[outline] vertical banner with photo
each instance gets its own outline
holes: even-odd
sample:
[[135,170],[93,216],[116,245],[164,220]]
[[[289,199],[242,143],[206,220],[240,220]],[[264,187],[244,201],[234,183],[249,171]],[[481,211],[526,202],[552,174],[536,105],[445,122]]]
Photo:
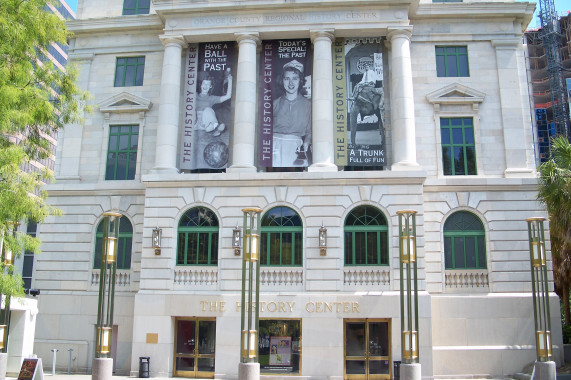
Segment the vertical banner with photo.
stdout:
[[262,42],[261,67],[261,78],[262,88],[260,114],[260,153],[259,162],[262,167],[306,167],[312,164],[311,87],[312,65],[311,42],[308,38],[296,40],[271,40]]
[[229,154],[228,149],[230,128],[233,122],[232,107],[232,94],[233,78],[236,66],[235,42],[217,42],[211,43],[189,44],[185,65],[184,79],[185,83],[184,95],[183,126],[180,168],[184,170],[207,169],[221,169],[227,167]]
[[385,166],[384,94],[382,45],[379,39],[356,40],[339,38],[334,42],[334,62],[333,67],[335,110],[335,164],[341,166]]
[[286,366],[291,365],[291,354],[292,352],[291,337],[279,336],[274,336],[270,338],[270,346],[269,365],[279,365]]

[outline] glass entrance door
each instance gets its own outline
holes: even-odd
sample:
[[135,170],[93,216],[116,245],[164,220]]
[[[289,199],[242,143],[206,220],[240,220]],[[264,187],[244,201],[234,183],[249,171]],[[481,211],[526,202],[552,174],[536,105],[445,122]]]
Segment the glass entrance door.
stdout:
[[344,335],[345,379],[356,380],[368,380],[391,379],[390,334],[390,320],[384,319],[346,319],[344,322]]
[[215,346],[216,324],[215,319],[187,318],[176,319],[175,342],[175,352],[174,377],[190,377],[213,378],[215,367]]

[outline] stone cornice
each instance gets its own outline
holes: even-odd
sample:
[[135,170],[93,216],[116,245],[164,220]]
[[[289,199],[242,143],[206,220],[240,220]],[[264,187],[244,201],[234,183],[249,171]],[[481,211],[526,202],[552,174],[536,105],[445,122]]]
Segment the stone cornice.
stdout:
[[414,19],[449,18],[463,19],[466,18],[480,19],[497,18],[511,18],[522,23],[522,30],[523,32],[532,19],[536,4],[523,2],[514,2],[510,3],[500,2],[463,2],[461,3],[426,3],[420,4],[413,14],[409,15],[414,25]]
[[147,31],[162,30],[164,26],[160,18],[155,14],[151,15],[125,16],[103,18],[84,19],[76,20],[71,20],[66,22],[67,29],[72,32],[75,36],[79,36],[83,34],[90,34],[100,32],[104,32],[106,33],[116,31],[120,32],[129,31]]
[[322,9],[333,6],[347,6],[353,8],[359,8],[376,6],[392,6],[417,8],[419,0],[326,0],[322,1],[310,0],[284,1],[285,0],[248,0],[237,2],[233,0],[153,0],[153,6],[158,15],[163,19],[167,16],[191,12],[210,11],[222,11],[230,9],[234,11],[238,9],[243,10],[254,9],[258,10],[278,8],[294,8],[297,10],[311,8],[318,8]]

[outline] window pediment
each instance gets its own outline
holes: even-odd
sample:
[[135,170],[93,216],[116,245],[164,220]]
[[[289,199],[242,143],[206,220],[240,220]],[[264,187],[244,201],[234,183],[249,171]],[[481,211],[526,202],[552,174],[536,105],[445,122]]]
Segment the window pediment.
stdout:
[[152,106],[152,102],[149,100],[127,92],[123,92],[98,102],[99,110],[104,113],[126,113],[145,112],[150,110]]
[[456,82],[430,93],[426,95],[428,102],[436,106],[444,104],[466,105],[470,105],[476,109],[480,103],[482,103],[485,97],[485,93]]

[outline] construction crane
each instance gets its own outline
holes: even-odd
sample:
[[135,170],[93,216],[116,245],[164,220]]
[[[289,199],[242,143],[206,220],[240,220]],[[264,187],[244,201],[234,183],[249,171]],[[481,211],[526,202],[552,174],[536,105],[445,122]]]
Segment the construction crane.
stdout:
[[540,9],[541,35],[541,39],[545,50],[547,66],[548,77],[550,89],[553,118],[552,118],[555,128],[555,135],[564,135],[570,140],[570,124],[566,106],[565,88],[563,82],[561,54],[560,50],[561,44],[561,38],[559,20],[553,0],[539,0]]

